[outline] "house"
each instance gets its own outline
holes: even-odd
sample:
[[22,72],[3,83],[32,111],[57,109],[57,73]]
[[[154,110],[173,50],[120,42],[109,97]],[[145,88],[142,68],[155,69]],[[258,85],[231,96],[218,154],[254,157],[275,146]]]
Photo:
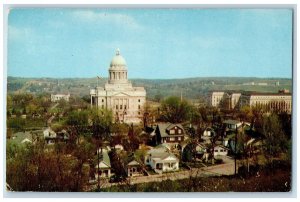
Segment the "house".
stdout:
[[159,123],[156,128],[155,132],[157,144],[161,144],[165,143],[172,144],[176,147],[176,145],[179,145],[183,140],[184,142],[185,131],[182,125],[181,124],[163,123]]
[[121,151],[125,149],[124,148],[121,144],[118,144],[114,146],[114,149]]
[[52,130],[51,128],[48,128],[43,131],[45,142],[48,144],[53,144],[57,142],[67,142],[69,139],[69,133],[65,130],[64,129],[58,132],[57,133]]
[[161,173],[165,172],[178,171],[179,169],[179,159],[173,154],[169,152],[165,149],[161,148],[155,149],[156,148],[153,149],[148,151],[145,157],[145,165],[149,165],[156,173]]
[[208,128],[205,129],[203,133],[203,137],[210,137],[214,136],[215,133],[213,129],[208,127]]
[[125,160],[125,171],[128,177],[137,176],[141,176],[143,175],[143,171],[142,167],[140,163],[137,159],[133,153],[132,155],[128,156]]
[[61,100],[66,100],[64,101],[69,102],[70,94],[69,93],[67,94],[51,94],[51,102],[57,102]]
[[97,151],[100,152],[99,155],[100,157],[99,164],[95,166],[96,170],[96,174],[97,172],[99,173],[95,175],[98,176],[98,175],[103,178],[106,178],[111,176],[111,168],[110,159],[107,151],[105,150],[101,150],[103,151]]
[[207,127],[209,128],[206,128],[201,136],[201,140],[205,142],[205,143],[209,143],[211,142],[211,138],[215,136],[215,131],[211,128]]
[[223,123],[228,130],[234,130],[242,126],[242,122],[235,120],[228,119],[230,120],[225,120]]
[[44,138],[46,143],[49,144],[54,144],[56,142],[57,134],[49,127],[43,131]]
[[227,156],[228,155],[228,151],[229,149],[222,145],[218,145],[214,147],[214,155],[215,159],[217,157],[223,156]]

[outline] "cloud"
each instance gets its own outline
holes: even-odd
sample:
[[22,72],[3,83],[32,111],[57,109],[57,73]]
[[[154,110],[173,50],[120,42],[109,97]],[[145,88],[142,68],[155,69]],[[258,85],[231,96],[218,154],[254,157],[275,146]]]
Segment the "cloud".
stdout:
[[128,15],[123,14],[119,14],[103,12],[97,12],[90,10],[79,10],[72,12],[72,18],[73,16],[76,20],[80,20],[85,22],[98,23],[109,23],[113,25],[121,26],[125,26],[126,28],[137,29],[141,28],[141,25],[138,24],[134,18]]
[[16,40],[20,41],[21,40],[27,39],[33,36],[34,34],[33,30],[30,28],[23,27],[21,28],[22,27],[17,27],[10,25],[8,27],[8,39],[11,40],[15,41]]

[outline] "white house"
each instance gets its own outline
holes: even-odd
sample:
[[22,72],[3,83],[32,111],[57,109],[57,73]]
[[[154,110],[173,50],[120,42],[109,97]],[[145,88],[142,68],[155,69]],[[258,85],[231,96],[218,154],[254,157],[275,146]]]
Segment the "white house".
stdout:
[[242,127],[242,122],[235,120],[226,120],[222,123],[230,130],[234,130],[240,127],[241,125]]
[[[100,153],[100,159],[99,164],[95,166],[96,170],[96,172],[98,172],[98,168],[99,168],[99,172],[98,174],[99,176],[104,178],[112,176],[111,175],[111,168],[110,159],[106,150],[102,150],[102,153]],[[97,173],[96,176],[97,178]]]
[[214,147],[214,156],[215,158],[221,156],[227,156],[228,154],[228,150],[230,150],[222,145],[218,145]]
[[43,131],[44,138],[47,144],[54,144],[57,138],[57,134],[49,127]]
[[206,128],[204,132],[203,133],[203,137],[210,137],[214,135],[214,132],[212,128]]
[[70,94],[51,94],[51,102],[57,102],[63,99],[64,100],[68,102],[69,102]]
[[153,149],[147,152],[146,156],[145,157],[145,165],[149,165],[157,173],[169,172],[174,171],[178,171],[179,169],[179,159],[173,154],[163,150],[162,148],[158,149]]

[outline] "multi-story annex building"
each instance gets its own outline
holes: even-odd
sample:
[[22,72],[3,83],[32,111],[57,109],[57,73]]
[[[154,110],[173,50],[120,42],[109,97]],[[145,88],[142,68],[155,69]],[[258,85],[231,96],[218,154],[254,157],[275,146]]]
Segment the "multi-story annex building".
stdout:
[[234,109],[239,105],[239,101],[240,99],[241,93],[235,92],[231,93],[218,91],[213,92],[209,93],[208,97],[210,106],[216,107],[220,107],[221,104],[225,105],[227,107],[225,108]]
[[251,106],[249,107],[258,106],[263,107],[267,111],[271,111],[286,112],[290,114],[292,111],[292,95],[289,93],[264,93],[251,92],[247,93],[243,93],[241,97],[240,104],[241,108],[243,106]]
[[98,87],[90,90],[91,102],[91,106],[96,106],[103,109],[108,109],[112,110],[116,122],[117,121],[127,123],[140,123],[143,116],[143,111],[144,105],[146,101],[146,92],[144,87],[133,87],[130,81],[128,81],[127,67],[125,59],[120,55],[119,49],[117,49],[116,54],[113,58],[110,64],[109,71],[108,69],[109,75],[108,81],[104,87]]
[[208,96],[209,104],[214,107],[219,107],[219,106],[221,102],[224,98],[225,94],[225,92],[211,92]]
[[[240,108],[244,106],[248,106],[252,107],[257,106],[263,107],[267,111],[275,111],[291,113],[292,111],[292,95],[288,91],[284,90],[277,93],[270,93],[248,92],[241,92],[243,93],[235,92],[211,92],[209,96],[209,105],[216,107],[224,107],[230,109]],[[223,106],[220,104],[223,103]]]

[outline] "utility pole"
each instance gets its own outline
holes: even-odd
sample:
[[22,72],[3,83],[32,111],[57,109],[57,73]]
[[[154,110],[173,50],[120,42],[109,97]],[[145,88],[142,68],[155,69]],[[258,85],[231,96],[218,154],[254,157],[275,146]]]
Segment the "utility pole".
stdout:
[[182,91],[181,89],[181,95],[180,100],[182,103]]
[[97,168],[97,183],[98,181],[97,187],[97,191],[100,191],[100,184],[99,169],[99,162],[100,164],[99,160],[100,162],[99,147],[99,135],[98,137],[97,140],[98,138],[97,149],[97,165],[98,163]]
[[235,176],[237,173],[237,169],[236,171],[237,164],[236,166],[237,162],[237,137],[238,131],[236,126],[235,142],[235,161],[234,166],[235,164]]

